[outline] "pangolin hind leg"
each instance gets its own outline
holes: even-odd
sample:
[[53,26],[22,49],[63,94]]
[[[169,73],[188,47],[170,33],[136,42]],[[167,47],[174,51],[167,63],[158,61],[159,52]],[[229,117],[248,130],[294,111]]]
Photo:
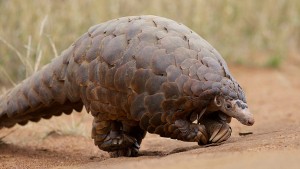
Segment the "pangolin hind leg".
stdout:
[[93,140],[94,139],[95,143],[101,150],[108,151],[112,157],[127,156],[137,156],[140,146],[140,144],[145,135],[146,132],[141,129],[137,126],[133,126],[123,125],[122,122],[118,121],[111,120],[107,121],[99,121],[95,117],[93,124],[92,135]]
[[122,123],[121,131],[120,135],[119,135],[121,143],[117,146],[111,146],[114,147],[114,151],[111,151],[110,153],[111,157],[128,156],[137,156],[142,140],[145,136],[146,135],[146,131],[142,130],[139,126],[132,126],[125,122]]

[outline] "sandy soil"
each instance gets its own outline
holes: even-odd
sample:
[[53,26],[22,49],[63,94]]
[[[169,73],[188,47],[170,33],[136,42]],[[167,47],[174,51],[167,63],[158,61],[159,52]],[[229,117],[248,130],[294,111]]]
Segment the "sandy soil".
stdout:
[[[256,122],[254,126],[250,127],[244,126],[233,120],[231,124],[233,131],[231,138],[219,146],[205,147],[200,147],[193,143],[188,143],[159,137],[159,136],[148,134],[142,144],[140,156],[135,158],[109,158],[107,153],[99,150],[93,145],[93,141],[89,138],[91,121],[91,117],[85,113],[55,118],[48,121],[44,120],[37,124],[31,123],[24,127],[17,126],[11,129],[6,129],[0,130],[0,138],[3,137],[0,146],[0,168],[59,168],[63,169],[70,168],[137,168],[141,169],[156,168],[199,168],[203,169],[226,168],[300,168],[300,114],[298,111],[300,108],[300,69],[293,67],[278,70],[240,67],[231,67],[231,72],[243,87],[247,96],[250,108],[255,115]],[[239,133],[246,133],[251,131],[253,134],[240,137]]]

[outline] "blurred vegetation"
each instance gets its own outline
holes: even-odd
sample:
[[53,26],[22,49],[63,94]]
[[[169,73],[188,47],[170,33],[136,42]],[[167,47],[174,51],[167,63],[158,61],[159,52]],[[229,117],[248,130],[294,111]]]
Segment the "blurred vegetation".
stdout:
[[283,62],[300,65],[300,59],[299,55],[300,45],[300,0],[245,0],[241,1],[233,0],[150,0],[41,0],[30,0],[26,1],[12,0],[0,0],[0,88],[4,86],[8,87],[12,84],[17,83],[48,62],[73,42],[91,26],[114,18],[131,15],[141,15],[146,14],[157,15],[173,19],[186,25],[192,29],[212,44],[226,59],[229,63],[233,63],[254,66],[267,66],[277,68],[281,66]]

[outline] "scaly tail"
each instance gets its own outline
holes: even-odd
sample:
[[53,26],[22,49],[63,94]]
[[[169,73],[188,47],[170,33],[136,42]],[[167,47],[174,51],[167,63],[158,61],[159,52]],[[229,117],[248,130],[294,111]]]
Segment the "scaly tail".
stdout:
[[81,111],[83,107],[83,104],[80,98],[79,85],[76,84],[74,76],[76,76],[76,72],[78,68],[78,63],[74,62],[73,56],[75,45],[73,45],[64,51],[60,57],[53,59],[51,63],[45,66],[39,71],[35,73],[18,85],[1,96],[0,97],[0,128],[5,127],[11,127],[18,123],[18,124],[25,125],[28,121],[32,121],[36,122],[43,118],[47,119],[52,117],[53,115],[58,116],[62,114],[62,113],[69,114],[75,109],[77,111]]

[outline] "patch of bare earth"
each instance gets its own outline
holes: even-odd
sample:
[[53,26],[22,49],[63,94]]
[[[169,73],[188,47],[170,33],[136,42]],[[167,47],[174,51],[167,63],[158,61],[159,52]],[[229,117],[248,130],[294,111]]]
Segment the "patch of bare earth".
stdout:
[[[31,123],[24,127],[17,126],[11,129],[4,129],[0,130],[0,138],[13,130],[13,132],[4,138],[0,144],[0,168],[111,168],[138,168],[142,169],[153,168],[200,168],[204,169],[225,168],[299,168],[300,152],[300,113],[298,112],[300,108],[300,69],[292,67],[279,70],[238,67],[231,67],[231,72],[245,90],[250,108],[255,115],[256,122],[254,126],[250,127],[243,126],[233,119],[231,126],[234,130],[230,139],[224,143],[218,146],[206,147],[200,147],[193,143],[188,143],[159,137],[159,136],[148,134],[142,144],[140,156],[135,158],[109,158],[108,154],[100,150],[93,144],[93,140],[88,137],[90,131],[92,118],[86,115],[82,121],[83,114],[74,114],[71,122],[70,116],[57,117],[47,121],[43,120],[38,124]],[[61,134],[59,133],[65,133],[64,128],[68,128],[70,124],[68,124],[79,120],[82,126],[77,128],[73,126],[72,130],[81,130],[80,135],[85,135],[85,137],[81,136]],[[251,131],[253,134],[240,137],[239,133],[246,133]]]

